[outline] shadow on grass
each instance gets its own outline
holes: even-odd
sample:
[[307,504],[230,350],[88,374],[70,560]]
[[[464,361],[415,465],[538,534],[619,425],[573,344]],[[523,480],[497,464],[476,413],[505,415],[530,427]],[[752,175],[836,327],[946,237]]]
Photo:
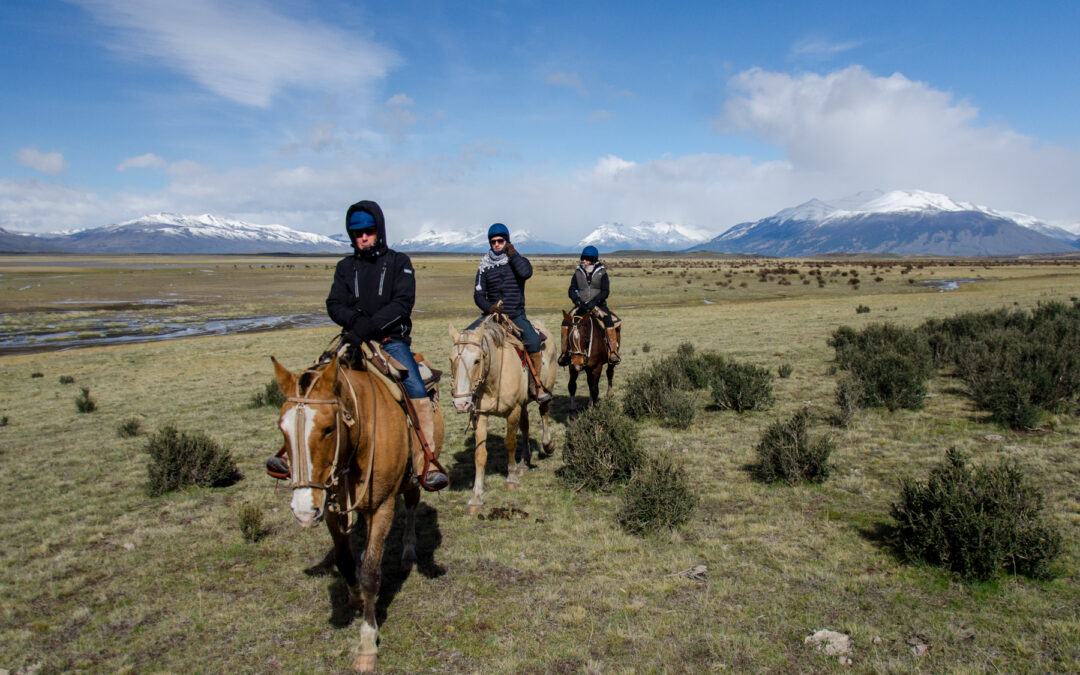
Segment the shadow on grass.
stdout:
[[[393,525],[387,537],[381,565],[381,577],[376,608],[376,620],[380,626],[386,621],[389,607],[412,572],[415,566],[403,567],[402,559],[405,512],[403,501],[397,500]],[[438,523],[438,511],[422,502],[417,506],[416,521],[416,571],[428,578],[436,578],[445,574],[446,569],[435,561],[435,552],[442,544],[442,535]],[[327,589],[331,608],[328,623],[337,628],[344,628],[350,625],[360,612],[351,604],[347,585],[336,568],[334,551],[332,546],[320,562],[304,570],[304,574],[315,577],[333,577]],[[362,519],[350,537],[350,547],[358,566],[362,562],[366,533]]]
[[[485,484],[494,478],[500,477],[505,480],[508,467],[508,457],[504,437],[506,422],[503,418],[489,417],[487,440],[487,456],[484,469],[485,477]],[[463,447],[453,454],[454,464],[448,469],[450,481],[450,490],[455,492],[472,490],[475,474],[475,434],[471,429],[465,436]],[[536,461],[546,459],[552,456],[544,451],[542,445],[542,429],[540,423],[531,423],[529,439],[530,459],[528,463],[530,469],[536,468]],[[514,461],[522,462],[522,447],[520,431],[517,432],[519,441]]]

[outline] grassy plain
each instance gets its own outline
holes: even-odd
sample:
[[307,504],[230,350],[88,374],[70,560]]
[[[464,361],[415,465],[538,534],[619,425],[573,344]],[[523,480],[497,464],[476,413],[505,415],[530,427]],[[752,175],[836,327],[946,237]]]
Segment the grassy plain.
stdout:
[[[614,519],[620,495],[566,491],[556,479],[568,404],[563,373],[556,389],[557,453],[538,462],[515,493],[505,490],[500,439],[491,440],[487,507],[516,507],[529,515],[508,521],[466,517],[473,458],[465,419],[442,407],[449,432],[443,458],[453,480],[450,490],[423,498],[419,521],[421,563],[411,573],[384,578],[380,672],[448,672],[1063,672],[1080,670],[1080,442],[1076,418],[1059,418],[1039,432],[1019,433],[995,427],[964,397],[955,379],[936,378],[923,411],[862,411],[848,429],[827,427],[835,383],[826,338],[837,326],[889,321],[914,326],[928,317],[1080,297],[1080,269],[1069,261],[996,264],[983,261],[797,261],[612,258],[613,306],[624,318],[624,364],[616,370],[616,394],[627,376],[687,341],[771,369],[791,363],[792,377],[775,381],[777,403],[771,411],[740,414],[712,410],[703,391],[696,422],[684,432],[643,424],[646,448],[684,456],[700,500],[692,521],[677,533],[641,539],[621,532]],[[271,376],[270,353],[295,371],[309,364],[335,333],[325,327],[0,357],[0,484],[5,514],[0,523],[0,669],[40,668],[35,672],[344,672],[358,633],[341,581],[321,564],[330,544],[324,529],[300,530],[288,510],[289,492],[262,472],[262,462],[281,444],[274,409],[249,407]],[[969,586],[936,569],[903,564],[877,539],[901,475],[923,476],[953,445],[967,450],[977,463],[1015,457],[1046,494],[1048,514],[1066,538],[1057,578],[1045,583],[1015,577]],[[332,274],[332,259],[213,258],[145,260],[150,269],[76,267],[60,257],[31,266],[20,256],[0,260],[0,319],[33,324],[64,299],[139,300],[174,293],[206,313],[264,314],[319,311]],[[134,415],[148,432],[168,423],[212,436],[232,451],[245,477],[234,486],[145,497],[145,437],[120,438],[116,427]],[[833,476],[823,485],[792,488],[758,484],[746,469],[763,428],[806,404],[818,415],[813,434],[830,433],[836,441]],[[448,320],[460,328],[475,316],[470,297],[475,259],[415,256],[419,285],[414,348],[444,367],[449,349]],[[556,330],[573,262],[567,259],[536,258],[537,275],[528,287],[530,314]],[[855,644],[848,667],[803,645],[804,636],[825,628],[850,634]],[[237,515],[246,503],[263,509],[269,532],[255,544],[242,538]],[[80,415],[73,404],[80,387],[89,387],[99,410]],[[923,281],[978,280],[941,293]],[[708,566],[705,582],[677,574],[700,564]],[[392,541],[385,570],[390,573],[399,547]]]

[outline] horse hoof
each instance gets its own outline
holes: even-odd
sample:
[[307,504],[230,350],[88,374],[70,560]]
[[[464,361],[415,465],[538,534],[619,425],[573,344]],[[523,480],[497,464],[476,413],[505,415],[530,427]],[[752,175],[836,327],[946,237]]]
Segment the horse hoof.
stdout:
[[473,516],[479,513],[482,508],[482,505],[477,505],[469,504],[466,508],[466,512],[468,516]]
[[508,490],[514,490],[518,489],[519,485],[517,482],[512,482],[508,481],[506,486]]
[[377,654],[357,654],[353,660],[352,667],[353,671],[358,672],[370,672],[375,671],[377,659]]

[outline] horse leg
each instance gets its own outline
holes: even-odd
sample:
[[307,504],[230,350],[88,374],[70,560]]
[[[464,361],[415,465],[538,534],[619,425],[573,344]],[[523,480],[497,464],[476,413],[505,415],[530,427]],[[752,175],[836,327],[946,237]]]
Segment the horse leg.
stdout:
[[517,475],[517,464],[516,460],[517,442],[517,432],[521,421],[522,411],[527,406],[527,403],[513,409],[507,417],[507,429],[504,441],[507,453],[507,489],[512,490],[517,488],[519,483]]
[[[517,474],[520,476],[525,474],[532,466],[532,455],[529,437],[530,433],[530,423],[527,405],[522,405],[519,426],[522,435],[521,448],[521,460],[517,465]],[[538,405],[545,405],[550,404],[550,400],[544,403]]]
[[356,609],[360,609],[362,600],[358,583],[356,563],[350,547],[349,536],[346,531],[347,517],[343,517],[335,512],[327,512],[325,516],[327,526],[333,541],[335,565],[346,583],[349,591],[350,604]]
[[472,496],[467,505],[467,514],[472,515],[478,514],[484,502],[484,488],[485,468],[487,457],[487,450],[486,446],[488,419],[488,415],[478,415],[475,424],[475,445],[474,458],[475,470],[473,492]]
[[613,376],[616,364],[608,364],[606,367],[606,372],[607,382],[608,386],[606,394],[611,397],[612,392]]
[[550,401],[539,404],[539,410],[542,432],[542,447],[545,454],[550,456],[554,451],[554,443],[551,431],[550,416]]
[[368,535],[364,558],[360,570],[360,584],[363,595],[364,613],[363,623],[360,628],[360,645],[352,664],[353,670],[363,672],[373,671],[376,666],[378,646],[378,629],[375,613],[378,594],[381,578],[381,565],[385,544],[393,519],[396,499],[386,499],[368,519]]
[[570,399],[569,413],[571,419],[576,419],[577,415],[576,406],[576,395],[578,371],[575,368],[571,367],[567,386]]
[[602,370],[602,365],[599,365],[588,372],[587,377],[590,399],[590,405],[594,406],[598,403],[599,397],[599,383]]
[[420,489],[414,486],[404,493],[404,501],[406,518],[403,539],[401,563],[401,570],[406,571],[412,568],[417,559],[416,552],[416,531],[415,527],[417,507],[420,501]]

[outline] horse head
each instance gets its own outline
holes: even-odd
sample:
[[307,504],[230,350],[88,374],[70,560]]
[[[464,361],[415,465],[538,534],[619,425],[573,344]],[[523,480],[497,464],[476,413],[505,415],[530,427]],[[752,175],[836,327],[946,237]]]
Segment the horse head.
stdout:
[[294,375],[272,357],[278,385],[287,397],[280,414],[278,425],[284,436],[288,450],[293,493],[290,508],[300,524],[306,527],[322,521],[338,479],[338,464],[349,443],[347,423],[348,418],[340,400],[341,386],[338,379],[338,360],[336,355],[327,366],[305,371],[298,376]]
[[449,328],[450,335],[454,341],[450,357],[452,378],[452,393],[454,409],[461,413],[469,412],[472,408],[480,386],[486,377],[490,361],[484,342],[484,324],[476,328],[459,334],[451,324]]
[[570,358],[570,366],[573,370],[580,371],[587,365],[589,354],[589,348],[592,336],[593,323],[591,314],[570,316],[571,321],[567,339]]

